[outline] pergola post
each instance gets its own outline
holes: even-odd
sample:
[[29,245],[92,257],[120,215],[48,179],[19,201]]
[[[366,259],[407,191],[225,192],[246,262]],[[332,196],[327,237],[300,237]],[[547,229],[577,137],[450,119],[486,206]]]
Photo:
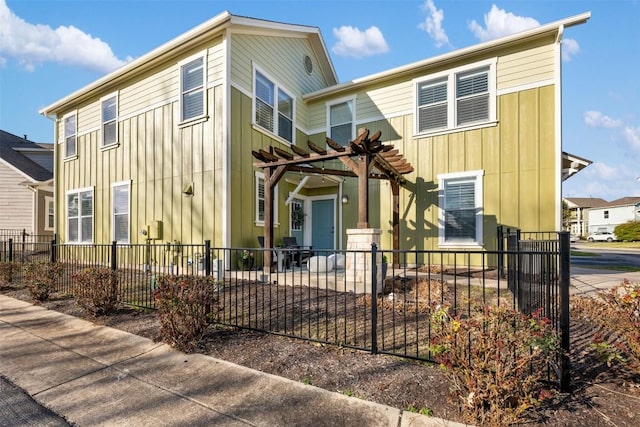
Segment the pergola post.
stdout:
[[362,229],[369,228],[369,214],[368,199],[369,193],[368,189],[369,185],[369,172],[370,156],[366,154],[359,157],[358,173],[358,219],[357,228]]

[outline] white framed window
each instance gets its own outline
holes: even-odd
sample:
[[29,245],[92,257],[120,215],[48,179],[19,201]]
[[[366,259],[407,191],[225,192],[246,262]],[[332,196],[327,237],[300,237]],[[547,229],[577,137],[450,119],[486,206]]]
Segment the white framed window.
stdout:
[[55,224],[55,208],[54,201],[53,197],[45,196],[45,220],[44,231],[53,231]]
[[85,188],[83,189],[71,190],[66,193],[66,200],[67,204],[66,208],[67,216],[67,242],[74,243],[93,243],[93,217],[94,209],[93,198],[94,192],[93,188]]
[[444,246],[483,246],[483,180],[484,170],[473,171],[438,175],[439,185],[439,245]]
[[112,94],[101,99],[101,111],[102,123],[101,127],[102,131],[102,147],[105,147],[117,144],[118,140],[118,111],[117,94]]
[[329,126],[327,133],[331,139],[344,146],[346,145],[355,138],[355,121],[354,114],[355,98],[348,98],[327,104],[327,122]]
[[304,220],[304,206],[302,200],[296,199],[291,201],[290,206],[290,230],[293,232],[298,231],[298,232],[303,230]]
[[202,54],[197,57],[190,58],[180,64],[180,84],[181,92],[180,101],[181,121],[183,122],[199,118],[205,116],[205,107],[206,103],[205,90],[206,75],[205,70],[205,56]]
[[112,183],[112,240],[121,243],[130,243],[130,189],[131,185],[130,181]]
[[[265,212],[266,207],[265,198],[265,182],[264,173],[255,171],[255,221],[256,225],[264,226]],[[273,192],[274,210],[273,217],[274,225],[278,224],[278,186],[277,184]]]
[[253,105],[254,113],[254,123],[264,129],[291,143],[294,143],[295,117],[295,101],[293,96],[284,88],[263,72],[254,67],[254,101]]
[[64,135],[64,157],[67,158],[72,157],[77,155],[77,143],[76,139],[77,131],[76,113],[74,112],[63,117]]
[[496,121],[496,106],[495,59],[482,62],[414,80],[415,90],[415,134],[421,134],[433,133],[488,124]]

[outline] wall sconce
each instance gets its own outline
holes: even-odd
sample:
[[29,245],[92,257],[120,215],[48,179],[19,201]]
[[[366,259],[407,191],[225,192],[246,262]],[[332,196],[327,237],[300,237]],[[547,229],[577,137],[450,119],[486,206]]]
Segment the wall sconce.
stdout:
[[343,195],[342,198],[342,202],[343,204],[347,204],[349,202],[349,198],[348,195]]
[[189,196],[193,196],[193,183],[190,183],[185,185],[182,192],[186,195]]

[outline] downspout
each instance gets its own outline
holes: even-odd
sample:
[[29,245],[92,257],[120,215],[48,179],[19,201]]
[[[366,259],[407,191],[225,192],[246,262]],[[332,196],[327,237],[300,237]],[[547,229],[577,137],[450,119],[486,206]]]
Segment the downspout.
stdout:
[[[224,55],[225,60],[223,61],[225,69],[223,74],[222,109],[221,118],[222,124],[222,153],[223,161],[222,184],[223,191],[222,198],[222,247],[227,248],[231,247],[231,237],[230,233],[231,227],[231,199],[231,188],[230,167],[231,163],[230,159],[231,155],[230,126],[230,114],[229,114],[231,94],[231,70],[229,65],[231,62],[230,51],[230,33],[227,28],[223,43]],[[225,259],[225,269],[230,268],[230,259]]]
[[555,181],[556,187],[556,230],[562,230],[562,148],[563,144],[562,123],[562,58],[561,45],[564,29],[564,25],[558,26],[558,33],[556,38],[555,51],[556,66],[555,71],[555,81],[556,79],[555,89],[556,121],[555,119],[556,163],[555,167],[556,173],[556,177]]

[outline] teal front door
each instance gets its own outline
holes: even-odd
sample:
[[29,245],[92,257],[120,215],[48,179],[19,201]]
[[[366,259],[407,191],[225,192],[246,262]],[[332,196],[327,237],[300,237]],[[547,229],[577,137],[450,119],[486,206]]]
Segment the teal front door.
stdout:
[[334,199],[329,199],[327,200],[314,200],[312,203],[312,245],[314,250],[331,250],[335,249],[335,216]]

